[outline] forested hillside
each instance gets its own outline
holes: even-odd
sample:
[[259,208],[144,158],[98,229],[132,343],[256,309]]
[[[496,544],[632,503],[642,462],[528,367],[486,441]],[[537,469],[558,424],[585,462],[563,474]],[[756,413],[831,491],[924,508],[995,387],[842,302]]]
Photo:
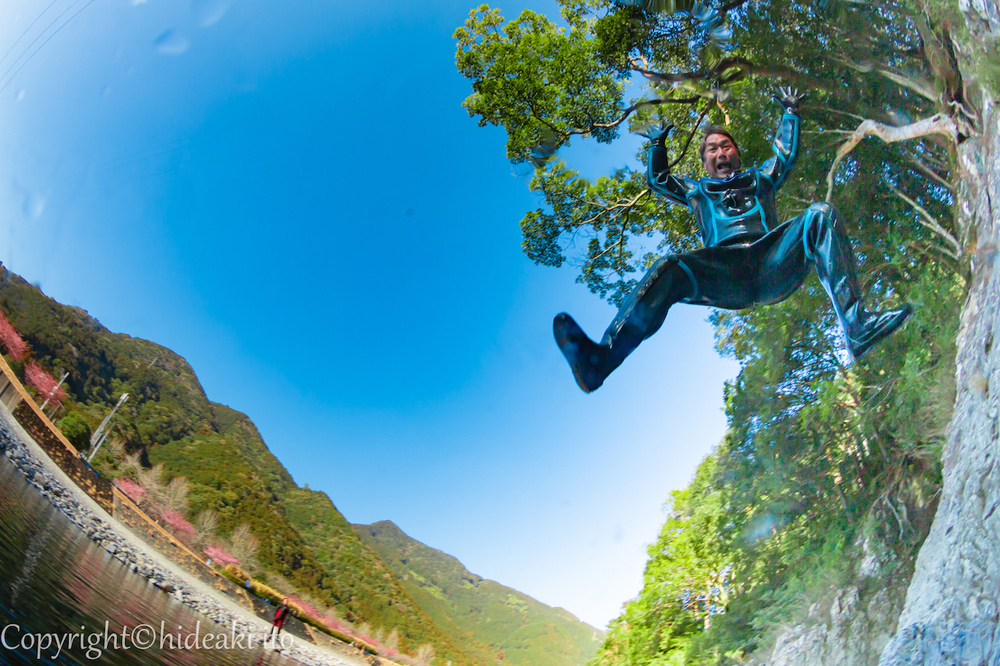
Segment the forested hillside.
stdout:
[[248,416],[207,399],[192,368],[180,356],[154,343],[110,332],[81,309],[60,305],[15,274],[0,270],[0,309],[30,349],[21,361],[9,356],[13,368],[22,375],[33,362],[57,378],[67,370],[66,400],[48,408],[64,431],[81,450],[87,450],[90,435],[123,392],[130,395],[114,419],[111,438],[93,462],[107,476],[142,480],[141,500],[182,538],[198,548],[213,544],[242,557],[240,565],[274,587],[295,593],[308,603],[385,638],[395,632],[392,646],[412,654],[420,645],[431,644],[441,663],[476,664],[411,599],[375,553],[362,543],[325,494],[298,488],[287,471],[268,449]]
[[[578,282],[619,304],[656,256],[690,250],[701,245],[691,212],[651,193],[644,169],[608,162],[605,177],[587,180],[558,151],[572,141],[612,142],[624,131],[643,132],[665,123],[677,127],[666,142],[674,173],[695,178],[705,175],[696,149],[705,123],[728,126],[748,167],[765,161],[781,109],[771,98],[782,85],[805,92],[801,154],[776,203],[781,221],[800,213],[813,202],[828,200],[840,210],[859,258],[861,285],[872,308],[889,309],[911,302],[916,312],[904,328],[858,362],[850,363],[827,296],[814,277],[781,305],[712,313],[719,350],[739,361],[742,371],[724,390],[730,430],[687,489],[673,494],[660,538],[650,547],[644,589],[613,625],[594,665],[782,663],[824,663],[821,652],[788,649],[797,657],[772,662],[769,651],[786,628],[821,624],[827,616],[846,623],[842,591],[851,586],[861,607],[878,597],[886,617],[869,651],[877,656],[894,630],[918,551],[930,528],[942,487],[942,456],[957,394],[982,416],[975,427],[953,428],[952,437],[978,437],[981,463],[989,458],[987,398],[994,375],[978,370],[956,388],[956,336],[995,310],[995,294],[966,301],[969,289],[990,279],[996,256],[995,202],[997,166],[983,119],[996,101],[996,10],[969,3],[919,2],[620,2],[560,0],[561,18],[552,20],[529,11],[507,17],[482,4],[458,32],[457,66],[473,85],[464,107],[481,122],[505,127],[510,161],[533,166],[532,188],[543,202],[521,220],[524,253],[541,265],[579,265]],[[992,322],[981,322],[970,363],[979,369],[993,346]],[[964,493],[983,510],[969,516],[987,515],[997,485]],[[847,645],[849,631],[841,623],[823,635]],[[928,566],[939,609],[946,585]],[[956,562],[953,575],[972,588],[975,576]],[[909,631],[899,642],[924,645],[921,630]],[[984,536],[979,551],[988,553],[991,541]],[[840,649],[845,664],[858,656]],[[951,617],[964,619],[959,603]]]
[[510,588],[471,573],[455,558],[411,538],[389,520],[369,525],[355,525],[354,529],[385,561],[410,595],[449,636],[461,637],[460,644],[482,662],[500,661],[517,666],[573,666],[585,663],[594,653],[603,637],[603,633],[582,622],[563,609],[554,609]]

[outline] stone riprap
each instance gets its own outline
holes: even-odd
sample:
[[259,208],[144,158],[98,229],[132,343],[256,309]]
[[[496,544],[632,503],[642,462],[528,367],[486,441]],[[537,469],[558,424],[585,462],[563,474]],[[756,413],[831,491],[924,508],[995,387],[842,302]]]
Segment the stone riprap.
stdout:
[[[109,521],[87,506],[48,469],[48,461],[43,462],[32,448],[20,439],[15,426],[0,417],[0,450],[38,491],[58,510],[92,540],[131,571],[141,576],[176,600],[225,628],[258,643],[262,643],[269,627],[264,623],[235,612],[229,605],[202,591],[196,583],[186,580],[172,571],[116,530]],[[292,646],[286,649],[276,648],[286,657],[311,666],[369,666],[362,656],[354,658],[326,653],[300,640],[294,640]]]

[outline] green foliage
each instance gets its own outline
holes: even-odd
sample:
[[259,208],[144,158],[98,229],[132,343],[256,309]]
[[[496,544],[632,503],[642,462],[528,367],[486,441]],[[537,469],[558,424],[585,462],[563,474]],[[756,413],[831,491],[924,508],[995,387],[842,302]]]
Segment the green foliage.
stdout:
[[353,526],[364,542],[376,551],[410,595],[431,618],[481,663],[491,663],[499,651],[503,652],[505,662],[519,666],[573,666],[584,662],[596,649],[602,634],[561,609],[554,609],[514,590],[472,574],[456,559],[410,538],[391,522],[383,521],[370,525]]
[[69,411],[67,415],[58,421],[57,425],[62,432],[73,446],[79,451],[87,450],[89,444],[89,439],[91,435],[91,429],[85,418],[77,411]]
[[[655,2],[612,3],[599,0],[561,0],[564,27],[528,11],[507,24],[497,11],[482,4],[456,33],[458,70],[470,80],[473,90],[464,107],[483,124],[499,124],[507,130],[509,159],[535,165],[531,187],[544,201],[521,220],[524,253],[541,265],[560,266],[568,261],[579,266],[578,280],[603,297],[618,304],[656,254],[685,251],[698,244],[691,214],[646,193],[645,175],[624,164],[609,164],[608,176],[589,180],[554,154],[573,138],[611,142],[625,123],[633,133],[666,121],[679,127],[666,141],[677,172],[697,177],[702,169],[693,138],[703,120],[732,126],[747,166],[770,157],[770,136],[781,109],[769,99],[778,85],[794,85],[810,95],[805,106],[804,158],[786,188],[782,217],[800,212],[804,204],[824,197],[823,183],[838,142],[865,117],[894,126],[960,107],[945,100],[962,101],[961,80],[940,55],[938,27],[919,13],[834,1],[823,6],[790,0],[735,4],[724,22],[717,8],[693,14],[656,12]],[[909,145],[878,146],[881,161],[872,171],[859,171],[857,159],[847,159],[835,180],[838,203],[853,207],[858,197],[894,196],[888,185],[902,191],[938,219],[948,220],[952,194],[940,183],[948,179],[950,155],[937,139],[921,139]],[[898,222],[906,226],[911,254],[938,250],[942,239],[926,234],[918,211],[909,208]],[[875,222],[884,228],[891,221],[873,211]]]
[[437,625],[411,597],[386,565],[372,549],[361,541],[325,493],[304,489],[292,488],[284,495],[283,502],[290,522],[300,533],[327,571],[338,572],[337,582],[342,594],[349,599],[346,617],[383,628],[394,627],[400,632],[400,651],[412,652],[421,644],[432,643],[439,659],[452,661],[456,664],[471,663],[469,652],[456,635]]
[[610,68],[597,58],[597,45],[581,30],[560,28],[543,16],[527,10],[506,25],[498,10],[482,5],[471,12],[466,24],[454,33],[458,43],[456,60],[460,73],[473,80],[473,93],[462,104],[471,115],[480,117],[480,124],[504,125],[508,132],[507,154],[513,162],[523,162],[538,158],[540,147],[552,151],[565,144],[574,131],[589,130],[598,141],[608,142],[617,136],[615,121],[624,86],[610,75]]
[[291,476],[268,450],[254,424],[242,413],[208,401],[192,369],[180,356],[153,343],[108,331],[83,311],[58,304],[12,273],[0,273],[0,307],[47,367],[69,371],[67,414],[60,423],[67,435],[86,447],[91,429],[99,423],[124,391],[131,395],[111,424],[112,440],[95,460],[104,473],[118,477],[123,466],[122,453],[138,453],[144,465],[164,465],[164,483],[182,476],[189,482],[187,518],[192,518],[208,508],[216,512],[221,537],[245,523],[260,543],[256,556],[264,570],[256,575],[275,574],[299,591],[332,608],[345,618],[399,628],[401,646],[414,649],[421,644],[433,644],[438,655],[458,666],[471,666],[474,662],[420,610],[378,558],[361,541],[325,495],[298,490]]
[[[742,372],[724,389],[730,432],[687,489],[673,496],[668,519],[650,555],[644,588],[614,625],[593,664],[624,666],[731,663],[761,646],[776,623],[803,611],[803,598],[819,599],[850,573],[861,528],[909,562],[926,533],[941,479],[940,450],[954,400],[954,340],[969,262],[952,212],[954,145],[935,136],[891,144],[868,140],[857,145],[832,176],[832,202],[840,210],[860,260],[859,276],[873,310],[913,303],[916,313],[906,327],[849,367],[828,298],[813,278],[790,299],[776,306],[713,313],[719,350],[739,361]],[[700,244],[690,213],[646,192],[645,174],[627,164],[609,164],[604,177],[583,178],[559,151],[572,139],[610,141],[622,125],[635,132],[665,121],[679,127],[666,141],[676,172],[697,177],[702,165],[691,146],[700,123],[730,124],[748,167],[769,158],[772,129],[780,111],[769,98],[779,83],[807,92],[800,159],[777,199],[779,217],[786,220],[827,195],[827,175],[841,141],[865,118],[897,127],[939,113],[972,118],[964,84],[948,49],[951,7],[935,12],[935,2],[917,6],[795,2],[732,3],[726,19],[659,12],[657,3],[562,0],[563,27],[529,13],[507,26],[497,11],[482,5],[459,32],[458,67],[474,87],[465,109],[481,120],[507,128],[509,159],[534,165],[531,187],[544,201],[522,219],[523,250],[534,262],[551,267],[574,263],[591,291],[618,304],[656,255],[686,251]],[[408,583],[431,605],[442,600],[429,576],[415,569]],[[564,71],[554,78],[536,56],[543,52]],[[578,103],[570,93],[590,86],[594,93]]]

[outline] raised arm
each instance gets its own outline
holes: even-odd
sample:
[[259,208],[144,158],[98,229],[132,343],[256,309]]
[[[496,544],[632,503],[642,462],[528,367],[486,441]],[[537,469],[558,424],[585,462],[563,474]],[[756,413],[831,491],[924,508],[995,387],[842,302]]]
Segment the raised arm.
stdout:
[[687,195],[694,185],[685,179],[678,178],[670,174],[669,156],[664,145],[665,139],[673,129],[673,125],[664,125],[657,129],[650,129],[645,135],[651,140],[648,152],[648,171],[647,180],[651,189],[674,203],[688,206]]
[[781,186],[794,165],[798,153],[801,121],[799,106],[805,95],[801,95],[795,90],[788,88],[779,88],[779,93],[773,98],[782,105],[784,112],[778,127],[773,144],[774,158],[769,159],[760,169],[761,173],[771,180],[775,189]]

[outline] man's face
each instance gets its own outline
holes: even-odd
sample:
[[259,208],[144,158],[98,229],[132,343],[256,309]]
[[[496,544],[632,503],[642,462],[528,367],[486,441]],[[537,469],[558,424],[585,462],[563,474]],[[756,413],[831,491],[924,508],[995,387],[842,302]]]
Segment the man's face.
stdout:
[[739,151],[732,141],[724,135],[717,134],[707,136],[704,154],[704,165],[709,174],[714,178],[725,179],[740,169],[741,165]]

